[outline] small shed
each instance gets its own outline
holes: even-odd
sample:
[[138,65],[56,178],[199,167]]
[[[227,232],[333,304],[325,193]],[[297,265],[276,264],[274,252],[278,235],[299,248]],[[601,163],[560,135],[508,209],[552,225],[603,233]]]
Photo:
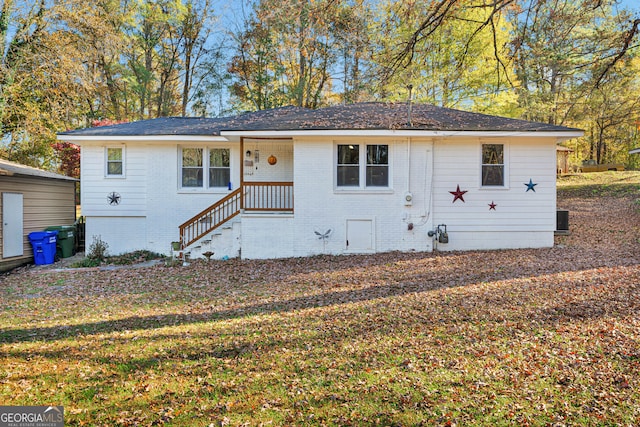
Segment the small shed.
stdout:
[[0,159],[0,271],[6,271],[16,267],[33,261],[33,254],[28,235],[34,231],[41,231],[50,226],[67,225],[73,225],[76,219],[75,196],[77,179]]
[[557,157],[557,175],[565,174],[569,173],[569,163],[568,161],[570,153],[575,151],[565,146],[560,145],[556,147]]

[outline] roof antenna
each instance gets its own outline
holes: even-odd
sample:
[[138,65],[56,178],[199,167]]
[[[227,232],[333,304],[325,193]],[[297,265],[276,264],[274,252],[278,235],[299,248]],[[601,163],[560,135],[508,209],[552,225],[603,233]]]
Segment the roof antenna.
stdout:
[[412,92],[413,86],[414,85],[410,84],[406,86],[409,91],[408,111],[408,123],[409,127],[413,127],[412,120]]

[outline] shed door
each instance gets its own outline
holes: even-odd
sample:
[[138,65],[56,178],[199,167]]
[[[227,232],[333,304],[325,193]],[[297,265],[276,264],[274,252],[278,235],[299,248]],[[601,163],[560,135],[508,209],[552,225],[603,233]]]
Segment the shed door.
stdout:
[[23,194],[11,193],[2,193],[2,224],[3,250],[2,257],[5,258],[24,255],[23,232]]
[[371,220],[349,219],[351,220],[347,220],[347,250],[351,251],[364,252],[371,251],[374,249],[373,234],[373,221]]

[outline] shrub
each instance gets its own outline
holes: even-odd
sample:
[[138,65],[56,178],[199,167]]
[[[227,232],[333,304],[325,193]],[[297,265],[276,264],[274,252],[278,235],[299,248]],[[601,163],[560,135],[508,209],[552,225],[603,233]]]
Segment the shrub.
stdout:
[[104,262],[108,255],[108,245],[106,242],[102,241],[100,236],[93,236],[93,241],[89,247],[87,253],[86,257],[90,260],[97,261],[98,264]]
[[121,255],[108,257],[107,260],[110,264],[123,265],[129,265],[133,264],[140,263],[151,260],[164,258],[164,255],[153,252],[146,250],[139,250],[134,252],[126,253]]
[[96,267],[100,265],[102,263],[101,262],[95,259],[85,258],[81,260],[72,264],[71,267],[76,268]]

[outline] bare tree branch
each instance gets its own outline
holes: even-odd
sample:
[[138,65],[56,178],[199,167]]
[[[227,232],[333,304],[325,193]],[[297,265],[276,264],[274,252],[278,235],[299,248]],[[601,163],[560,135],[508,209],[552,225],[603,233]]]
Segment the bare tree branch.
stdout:
[[401,68],[405,68],[412,63],[416,47],[418,43],[434,33],[448,15],[452,7],[457,4],[459,0],[441,0],[435,4],[434,9],[428,14],[426,18],[414,32],[409,40],[404,43],[404,48],[393,59],[389,67],[391,72]]
[[640,24],[640,19],[635,19],[632,23],[631,28],[627,32],[623,40],[623,45],[618,53],[605,67],[602,71],[597,79],[595,84],[595,88],[599,88],[601,83],[608,73],[616,64],[619,61],[625,56],[627,52],[630,48],[634,39],[638,33]]

